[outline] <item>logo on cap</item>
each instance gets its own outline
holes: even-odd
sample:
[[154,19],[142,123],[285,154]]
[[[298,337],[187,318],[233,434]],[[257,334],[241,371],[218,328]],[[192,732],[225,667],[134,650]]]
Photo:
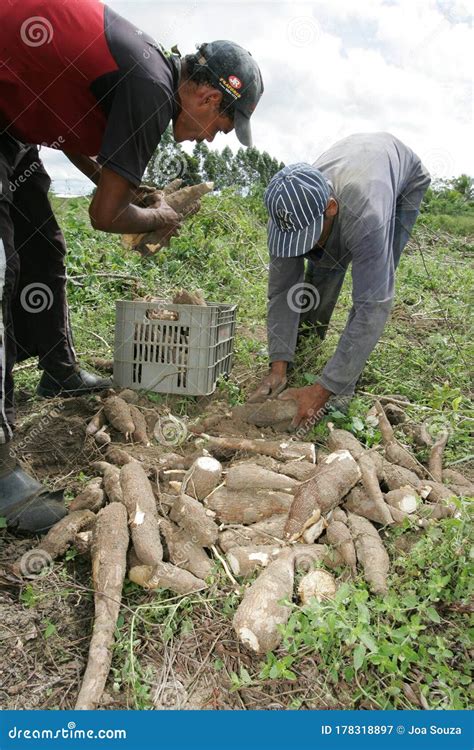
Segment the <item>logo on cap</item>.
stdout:
[[236,89],[240,89],[242,85],[242,83],[240,79],[235,75],[231,75],[227,78],[232,87]]
[[279,224],[282,231],[296,231],[296,228],[293,217],[293,213],[282,207],[281,207],[276,210],[276,215]]

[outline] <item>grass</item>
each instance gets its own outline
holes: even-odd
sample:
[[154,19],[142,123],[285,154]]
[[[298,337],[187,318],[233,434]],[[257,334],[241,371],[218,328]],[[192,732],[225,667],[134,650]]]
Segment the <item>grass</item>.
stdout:
[[[334,602],[293,608],[281,649],[261,660],[230,659],[224,652],[212,660],[212,669],[227,688],[239,694],[285,696],[285,707],[318,706],[356,708],[413,708],[412,692],[418,696],[419,705],[445,709],[469,707],[467,604],[472,593],[467,575],[470,571],[468,509],[463,503],[459,518],[441,521],[419,538],[409,527],[393,530],[387,540],[392,560],[389,595],[382,600],[369,595],[362,579],[342,585]],[[149,260],[124,251],[117,237],[94,232],[89,226],[86,199],[53,199],[69,248],[69,296],[76,347],[84,363],[91,354],[110,357],[113,350],[114,300],[147,295],[166,297],[176,287],[200,288],[211,301],[239,303],[234,374],[219,386],[219,395],[233,404],[244,400],[266,369],[265,338],[266,274],[265,219],[258,196],[242,198],[225,191],[218,197],[205,198],[202,212],[187,223],[170,248]],[[472,332],[469,328],[470,295],[474,273],[469,259],[474,233],[474,219],[469,213],[460,217],[423,214],[397,273],[397,295],[391,318],[366,367],[348,414],[332,413],[331,420],[351,430],[369,447],[380,439],[364,417],[376,394],[399,394],[410,399],[409,417],[418,422],[427,420],[434,430],[446,425],[451,432],[445,461],[462,469],[472,457],[472,411],[468,362],[472,360]],[[197,639],[209,637],[210,620],[230,632],[230,619],[239,601],[225,581],[219,580],[219,595],[214,584],[206,594],[177,601],[159,593],[143,605],[143,593],[129,583],[119,624],[113,666],[113,691],[126,690],[130,708],[153,707],[152,686],[155,676],[145,645],[152,642],[166,655],[170,649],[176,654],[192,633]],[[348,273],[327,339],[321,343],[307,338],[297,357],[292,384],[300,386],[313,380],[335,348],[350,305],[350,277]],[[17,386],[31,389],[38,375],[27,368],[17,373]],[[175,415],[196,407],[196,399],[170,399]],[[29,585],[23,593],[25,606],[33,606],[42,593]],[[327,432],[327,419],[315,427],[310,437],[323,442]],[[54,620],[45,622],[45,638],[55,640]]]

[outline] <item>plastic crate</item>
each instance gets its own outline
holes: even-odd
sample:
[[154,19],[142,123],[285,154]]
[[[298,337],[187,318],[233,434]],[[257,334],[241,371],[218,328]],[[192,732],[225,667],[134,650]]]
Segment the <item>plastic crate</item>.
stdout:
[[114,381],[117,386],[170,394],[197,395],[208,395],[214,392],[219,377],[230,373],[232,365],[236,315],[236,305],[210,303],[206,306],[186,305],[175,305],[164,300],[152,301],[117,301],[116,307],[114,370]]

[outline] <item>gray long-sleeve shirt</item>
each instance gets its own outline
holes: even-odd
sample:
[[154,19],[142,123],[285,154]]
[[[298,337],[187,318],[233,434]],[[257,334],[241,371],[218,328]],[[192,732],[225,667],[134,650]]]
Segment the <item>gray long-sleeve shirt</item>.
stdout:
[[[318,158],[314,164],[331,183],[339,206],[330,235],[318,260],[313,261],[318,268],[343,272],[352,261],[352,308],[335,352],[326,365],[318,381],[335,394],[352,394],[358,378],[381,335],[393,302],[395,269],[416,219],[423,196],[430,183],[429,174],[415,153],[389,133],[353,134],[338,142]],[[292,361],[294,357],[300,313],[292,298],[291,290],[304,282],[304,257],[270,259],[268,294],[268,336],[270,361]]]

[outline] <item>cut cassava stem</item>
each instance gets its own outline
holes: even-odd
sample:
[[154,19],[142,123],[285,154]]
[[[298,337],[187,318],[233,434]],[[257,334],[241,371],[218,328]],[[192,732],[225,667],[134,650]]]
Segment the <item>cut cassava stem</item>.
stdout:
[[217,487],[221,480],[222,472],[222,465],[215,458],[203,456],[196,459],[182,481],[182,491],[186,494],[198,500],[203,500]]
[[96,709],[102,695],[110,668],[115,627],[120,609],[122,590],[126,569],[126,560],[129,537],[127,526],[127,517],[125,508],[120,503],[112,503],[101,510],[98,515],[93,534],[92,549],[92,570],[94,590],[95,614],[92,638],[90,644],[88,661],[82,684],[75,707],[76,710],[92,710]]
[[154,566],[161,562],[163,554],[160,536],[158,519],[155,499],[151,485],[145,472],[141,465],[137,463],[128,463],[120,469],[120,482],[124,504],[127,510],[132,539],[136,553],[143,564]]

